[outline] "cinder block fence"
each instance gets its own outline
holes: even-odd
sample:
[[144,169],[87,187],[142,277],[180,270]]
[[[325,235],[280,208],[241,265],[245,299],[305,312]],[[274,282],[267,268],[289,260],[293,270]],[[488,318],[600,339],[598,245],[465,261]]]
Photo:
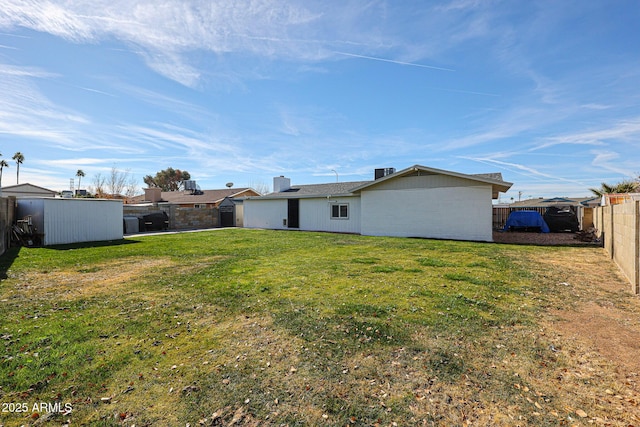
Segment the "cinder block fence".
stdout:
[[169,218],[169,229],[174,230],[202,229],[209,228],[214,228],[219,226],[219,212],[218,208],[201,209],[180,207],[175,205],[169,205],[158,207],[157,205],[149,206],[123,205],[123,211],[124,215],[139,216],[159,212],[166,212]]
[[632,291],[636,294],[640,294],[640,200],[626,203],[601,207],[596,208],[594,215],[594,224],[607,252],[625,275],[632,285]]

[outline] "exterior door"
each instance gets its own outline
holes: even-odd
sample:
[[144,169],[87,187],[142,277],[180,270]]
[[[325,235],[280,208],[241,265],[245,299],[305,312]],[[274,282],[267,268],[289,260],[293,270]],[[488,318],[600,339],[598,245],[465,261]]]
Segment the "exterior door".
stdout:
[[299,199],[288,199],[288,209],[287,228],[299,228]]
[[234,219],[234,210],[235,210],[233,206],[220,206],[220,227],[231,227],[235,226]]

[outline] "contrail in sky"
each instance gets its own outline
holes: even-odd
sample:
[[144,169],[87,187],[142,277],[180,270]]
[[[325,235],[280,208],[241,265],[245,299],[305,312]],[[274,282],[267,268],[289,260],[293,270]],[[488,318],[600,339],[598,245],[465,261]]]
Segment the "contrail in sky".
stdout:
[[354,54],[338,51],[334,51],[334,53],[341,55],[353,57],[358,58],[373,60],[392,63],[402,65],[412,66],[417,67],[437,70],[454,72],[456,70],[445,68],[425,65],[388,59],[376,57]]

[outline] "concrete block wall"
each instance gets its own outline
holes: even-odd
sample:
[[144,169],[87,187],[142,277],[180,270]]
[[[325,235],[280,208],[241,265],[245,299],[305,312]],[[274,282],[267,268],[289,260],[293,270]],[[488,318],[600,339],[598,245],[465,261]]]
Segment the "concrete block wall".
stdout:
[[596,208],[594,219],[595,226],[603,240],[605,249],[627,278],[631,284],[632,290],[635,294],[640,294],[640,202],[636,201]]
[[214,208],[203,209],[197,208],[189,208],[177,207],[173,213],[173,222],[175,229],[202,229],[218,227],[218,220],[219,218],[218,209]]
[[169,229],[174,230],[202,229],[209,228],[214,228],[219,226],[219,215],[217,207],[213,209],[187,208],[181,207],[174,205],[161,205],[142,206],[128,205],[124,205],[123,210],[124,216],[141,216],[151,213],[162,212],[166,212],[169,218]]

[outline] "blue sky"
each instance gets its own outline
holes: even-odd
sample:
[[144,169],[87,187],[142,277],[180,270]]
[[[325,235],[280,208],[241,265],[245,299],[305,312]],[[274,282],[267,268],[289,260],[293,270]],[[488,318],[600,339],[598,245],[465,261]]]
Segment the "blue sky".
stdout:
[[222,188],[229,181],[239,187],[255,184],[271,185],[273,175],[288,175],[296,185],[331,181],[371,180],[376,167],[404,168],[416,164],[466,173],[500,172],[514,187],[501,199],[590,195],[588,188],[637,176],[640,171],[640,9],[638,0],[520,1],[464,0],[443,1],[275,0],[222,1],[152,0],[66,1],[4,0],[0,5],[0,152],[10,165],[3,173],[3,186],[16,184],[16,164],[10,159],[17,150],[25,154],[19,180],[58,190],[68,189],[78,169],[84,170],[83,187],[91,186],[96,174],[106,175],[113,167],[129,173],[143,189],[142,177],[169,167],[187,170],[203,189]]

